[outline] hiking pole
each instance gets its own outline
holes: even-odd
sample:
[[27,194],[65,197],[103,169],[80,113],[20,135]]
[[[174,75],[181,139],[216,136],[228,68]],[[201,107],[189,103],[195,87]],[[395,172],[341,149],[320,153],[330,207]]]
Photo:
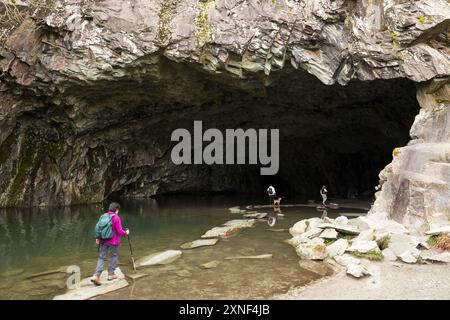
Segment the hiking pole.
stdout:
[[134,258],[132,249],[131,240],[129,235],[127,235],[129,245],[131,256],[133,267],[134,271],[136,271],[135,261]]

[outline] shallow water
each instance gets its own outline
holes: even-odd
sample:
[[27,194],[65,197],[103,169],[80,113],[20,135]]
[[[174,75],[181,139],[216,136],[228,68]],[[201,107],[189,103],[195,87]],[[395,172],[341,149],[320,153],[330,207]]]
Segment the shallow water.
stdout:
[[[317,275],[299,267],[298,258],[293,248],[282,241],[290,237],[287,229],[300,219],[323,215],[314,208],[306,207],[288,207],[281,210],[285,216],[278,219],[274,227],[270,228],[265,220],[257,221],[254,227],[244,229],[237,235],[227,239],[221,239],[215,246],[184,250],[182,257],[170,265],[149,267],[141,269],[149,276],[131,282],[131,286],[98,298],[105,299],[263,299],[318,278]],[[65,208],[27,209],[9,209],[0,211],[0,299],[50,299],[54,296],[65,292],[66,273],[57,273],[31,278],[31,275],[70,265],[80,265],[82,277],[90,276],[94,271],[97,255],[97,250],[92,234],[93,228],[103,208],[95,205]],[[239,199],[227,197],[174,197],[157,199],[124,201],[121,216],[124,227],[130,228],[135,259],[163,250],[178,249],[181,244],[198,239],[208,230],[229,220],[241,218],[241,214],[231,214],[227,208],[238,205],[259,204],[248,199]],[[133,273],[127,241],[124,237],[120,253],[120,267],[125,274]],[[225,260],[226,257],[241,255],[258,255],[267,253],[273,254],[273,259],[251,260]],[[199,268],[200,264],[220,259],[219,267],[206,270]],[[342,209],[328,211],[328,216],[334,217],[340,212],[357,212],[362,210]],[[272,232],[267,229],[286,229],[280,232]],[[267,212],[266,208],[257,211]]]

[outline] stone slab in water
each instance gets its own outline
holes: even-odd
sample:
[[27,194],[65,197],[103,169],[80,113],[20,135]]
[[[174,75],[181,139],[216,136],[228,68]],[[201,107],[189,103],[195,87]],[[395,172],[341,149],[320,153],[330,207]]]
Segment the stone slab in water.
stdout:
[[228,221],[222,225],[225,225],[223,226],[231,227],[246,228],[251,227],[254,225],[255,221],[255,219],[235,219],[233,220]]
[[201,239],[186,243],[185,243],[180,246],[181,248],[186,250],[189,249],[193,249],[199,247],[216,245],[215,244],[220,240],[216,238],[212,238],[210,239]]
[[215,227],[210,230],[208,230],[205,234],[200,237],[202,238],[215,238],[219,237],[226,238],[234,235],[240,232],[240,228],[232,226],[226,226],[222,227]]
[[226,257],[225,259],[229,260],[240,259],[270,259],[274,256],[271,254],[261,254],[263,255],[249,256],[244,256]]
[[254,212],[256,213],[252,213],[244,214],[243,217],[248,218],[262,219],[266,217],[267,215],[267,213],[259,212]]
[[133,272],[131,273],[126,275],[126,277],[131,278],[129,279],[135,280],[143,278],[149,275],[150,274],[138,272],[137,273]]
[[199,265],[201,266],[199,267],[203,269],[207,269],[216,268],[220,263],[220,261],[216,260],[212,261]]
[[80,288],[68,290],[65,294],[56,296],[52,300],[85,300],[104,294],[121,289],[129,285],[129,284],[126,280],[124,275],[118,267],[115,272],[118,277],[118,279],[110,281],[107,281],[108,273],[106,270],[103,272],[100,279],[101,279],[102,286],[96,286],[90,281],[91,277],[83,279],[80,283]]
[[137,260],[136,262],[136,266],[139,267],[146,266],[159,265],[168,264],[173,262],[182,256],[182,251],[178,250],[166,250],[168,251],[159,252]]

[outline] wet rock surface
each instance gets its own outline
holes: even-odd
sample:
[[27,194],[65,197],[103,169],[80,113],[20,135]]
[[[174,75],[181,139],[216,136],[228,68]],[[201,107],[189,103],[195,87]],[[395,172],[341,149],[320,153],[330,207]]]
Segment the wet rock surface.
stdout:
[[[338,1],[271,2],[245,1],[176,1],[169,4],[162,0],[126,2],[114,0],[97,1],[57,1],[47,10],[30,6],[20,23],[5,26],[6,36],[1,39],[0,120],[0,206],[45,206],[100,202],[109,195],[118,194],[128,197],[141,197],[180,192],[256,191],[262,184],[258,168],[246,167],[175,166],[170,159],[170,133],[177,128],[190,128],[194,119],[205,119],[205,127],[231,128],[240,127],[263,127],[283,128],[280,141],[293,147],[281,153],[283,159],[294,159],[291,155],[301,151],[314,157],[283,162],[280,174],[290,190],[306,195],[315,193],[320,187],[319,180],[327,179],[337,194],[346,195],[348,190],[357,186],[360,192],[371,190],[378,171],[389,161],[392,148],[407,143],[407,133],[418,110],[414,83],[447,76],[449,72],[448,41],[445,35],[450,6],[446,0],[428,0],[419,2],[385,1],[373,3]],[[433,114],[427,103],[420,98],[423,111],[416,121],[413,134],[427,138],[440,130],[426,130],[428,121],[431,127],[445,128],[446,107]],[[433,199],[445,192],[445,187],[435,185]],[[446,106],[445,97],[439,96],[440,105]],[[374,13],[379,12],[380,20],[374,22]]]

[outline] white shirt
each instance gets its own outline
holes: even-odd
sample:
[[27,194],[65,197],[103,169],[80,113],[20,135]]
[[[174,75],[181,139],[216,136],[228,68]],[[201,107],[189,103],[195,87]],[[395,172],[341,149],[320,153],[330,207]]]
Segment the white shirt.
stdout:
[[275,188],[273,187],[269,187],[267,190],[268,194],[270,195],[274,195],[275,193]]

